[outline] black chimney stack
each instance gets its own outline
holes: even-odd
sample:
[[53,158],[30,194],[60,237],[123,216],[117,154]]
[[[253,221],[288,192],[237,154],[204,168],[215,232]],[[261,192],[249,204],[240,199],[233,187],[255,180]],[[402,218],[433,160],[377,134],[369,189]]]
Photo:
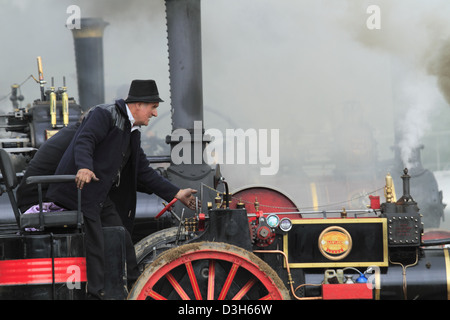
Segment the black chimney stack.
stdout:
[[[214,187],[218,179],[215,175],[219,174],[219,170],[215,170],[203,160],[202,154],[207,142],[204,135],[203,114],[202,67],[201,26],[201,5],[200,0],[165,0],[167,23],[171,97],[172,125],[172,135],[167,137],[167,141],[171,146],[171,150],[179,146],[191,149],[191,163],[174,163],[173,154],[171,164],[167,169],[168,178],[181,187],[190,187],[198,190],[202,199],[205,204],[216,196],[215,192],[210,194],[202,189],[204,185]],[[178,129],[186,130],[190,133],[191,141],[181,141],[173,132]],[[189,216],[193,213],[188,209],[185,216]]]
[[91,107],[105,102],[103,50],[103,36],[104,28],[109,24],[100,18],[81,18],[80,29],[72,29],[74,40],[76,64],[77,71],[79,102],[83,110],[87,110]]
[[181,128],[189,130],[193,130],[194,126],[194,121],[203,121],[202,66],[201,25],[201,15],[200,0],[166,0],[168,43],[170,71],[170,78],[172,113],[172,124],[173,130]]

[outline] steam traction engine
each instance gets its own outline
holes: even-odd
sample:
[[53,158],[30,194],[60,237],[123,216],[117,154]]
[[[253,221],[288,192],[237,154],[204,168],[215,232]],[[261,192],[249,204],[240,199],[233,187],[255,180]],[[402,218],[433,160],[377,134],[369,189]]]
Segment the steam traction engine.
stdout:
[[[164,252],[148,265],[130,293],[130,299],[296,299],[300,300],[323,299],[448,299],[448,279],[447,270],[449,263],[448,249],[442,247],[449,239],[422,241],[423,225],[417,204],[409,193],[409,175],[405,168],[403,178],[403,196],[393,203],[392,178],[388,175],[386,179],[386,202],[380,205],[377,197],[372,197],[371,208],[349,217],[349,213],[344,208],[338,217],[307,218],[309,213],[302,213],[292,207],[292,201],[275,190],[264,188],[251,188],[235,193],[231,201],[227,191],[213,204],[209,203],[206,213],[200,212],[193,217],[180,221],[180,228],[175,228],[173,241],[184,241],[184,243]],[[269,204],[270,213],[262,212],[263,203]],[[282,209],[292,208],[288,213]]]
[[[300,300],[339,299],[449,299],[449,251],[444,246],[450,239],[424,240],[422,220],[418,205],[410,194],[409,174],[406,170],[403,175],[403,195],[398,201],[394,200],[392,178],[386,177],[386,202],[380,205],[379,198],[371,197],[371,209],[312,212],[301,211],[290,198],[275,190],[262,187],[245,188],[231,195],[227,184],[217,168],[213,170],[205,163],[192,165],[171,163],[163,174],[180,187],[207,188],[210,192],[200,192],[202,207],[190,213],[173,200],[154,219],[169,211],[176,223],[173,227],[150,234],[135,245],[136,254],[143,273],[128,293],[127,286],[123,228],[105,228],[107,299],[250,299],[296,299]],[[23,214],[18,210],[14,192],[18,180],[7,145],[3,144],[0,154],[3,183],[11,205],[0,213],[9,215],[7,220],[0,218],[0,299],[85,299],[86,267],[82,215],[80,211]],[[194,122],[203,120],[202,105],[200,27],[199,0],[166,0],[169,40],[173,129],[184,128],[192,132]],[[28,132],[50,131],[65,123],[65,110],[53,106],[66,106],[55,91],[43,92],[43,77],[40,81],[43,95],[41,101],[36,101],[31,120],[29,113],[8,115],[9,127],[31,124]],[[94,43],[100,56],[100,32],[105,26],[102,22],[95,32],[75,35],[76,45]],[[28,177],[27,183],[40,184],[73,181],[73,176]],[[193,132],[192,147],[202,149],[208,141],[205,137],[197,137]],[[73,103],[75,118],[69,120],[77,121],[82,109]],[[169,136],[166,141],[173,146],[180,142],[176,136]],[[36,129],[40,114],[46,127]],[[223,184],[225,192],[217,192]]]

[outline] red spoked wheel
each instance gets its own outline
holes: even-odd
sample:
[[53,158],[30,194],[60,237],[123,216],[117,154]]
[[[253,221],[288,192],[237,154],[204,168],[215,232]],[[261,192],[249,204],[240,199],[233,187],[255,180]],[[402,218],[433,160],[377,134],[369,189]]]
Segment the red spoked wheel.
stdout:
[[205,242],[183,245],[165,252],[146,268],[141,276],[136,282],[127,299],[143,300],[147,299],[152,300],[234,300],[280,300],[289,299],[289,293],[280,278],[272,268],[251,252],[235,246],[224,243]]

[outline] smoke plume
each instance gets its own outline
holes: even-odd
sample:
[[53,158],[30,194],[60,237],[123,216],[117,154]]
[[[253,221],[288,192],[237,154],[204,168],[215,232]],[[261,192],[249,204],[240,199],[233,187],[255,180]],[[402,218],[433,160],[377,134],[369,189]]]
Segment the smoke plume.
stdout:
[[[396,126],[398,147],[400,151],[402,161],[405,166],[414,167],[412,156],[414,149],[418,148],[424,135],[430,126],[429,119],[442,103],[443,96],[450,105],[450,27],[448,20],[449,4],[441,1],[434,1],[425,3],[398,0],[394,1],[378,0],[380,1],[347,1],[348,11],[341,21],[342,25],[347,28],[354,39],[368,49],[385,53],[390,55],[393,81],[394,106],[397,110],[395,114],[398,120]],[[376,2],[381,11],[381,30],[370,30],[361,25],[360,28],[354,28],[353,20],[362,14],[364,8]]]

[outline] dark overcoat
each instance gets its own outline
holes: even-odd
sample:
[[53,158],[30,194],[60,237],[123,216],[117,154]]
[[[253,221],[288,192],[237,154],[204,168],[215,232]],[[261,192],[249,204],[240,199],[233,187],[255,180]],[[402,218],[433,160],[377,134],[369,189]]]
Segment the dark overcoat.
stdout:
[[[149,162],[140,145],[140,130],[131,131],[131,124],[128,118],[124,100],[117,100],[115,104],[109,105],[101,105],[91,109],[82,122],[71,143],[62,157],[55,174],[76,174],[79,169],[85,168],[94,172],[99,181],[85,184],[82,191],[82,209],[84,216],[94,220],[98,220],[104,202],[108,195],[114,202],[127,228],[127,220],[132,223],[136,209],[136,192],[154,193],[166,201],[171,201],[179,189],[149,166]],[[77,209],[77,190],[74,183],[52,184],[47,193],[47,197],[57,203],[71,210]],[[124,165],[123,160],[129,144],[131,151],[128,162]],[[120,178],[120,184],[116,188],[118,173],[122,167]]]

